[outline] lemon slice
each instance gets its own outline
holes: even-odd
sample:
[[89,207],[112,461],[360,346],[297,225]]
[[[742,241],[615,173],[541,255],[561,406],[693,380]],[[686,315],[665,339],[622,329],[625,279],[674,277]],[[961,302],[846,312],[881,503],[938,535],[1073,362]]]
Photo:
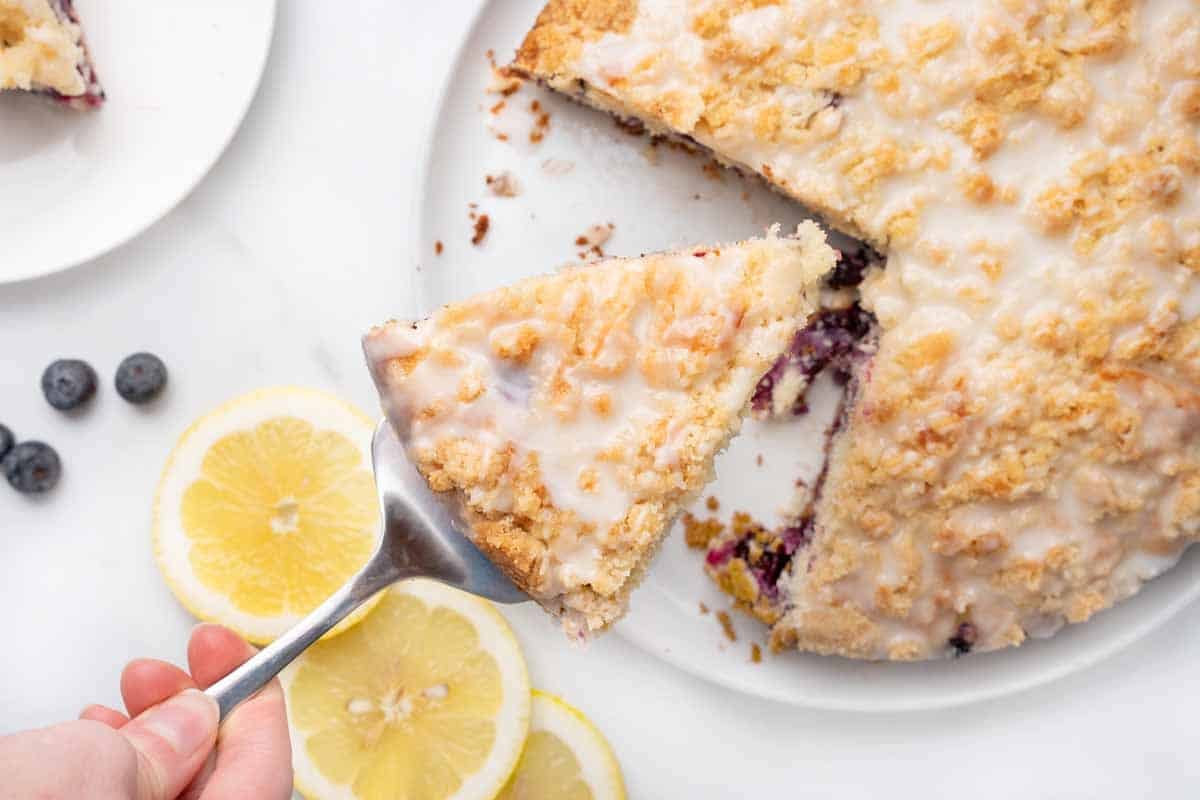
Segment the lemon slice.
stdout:
[[523,753],[511,779],[495,800],[622,800],[626,797],[620,768],[607,741],[597,728],[578,710],[553,695],[535,690],[533,694],[532,713],[529,732]]
[[[196,422],[185,432],[169,458],[158,487],[154,517],[154,546],[157,563],[174,594],[196,617],[225,624],[253,642],[266,643],[285,631],[328,597],[366,562],[377,542],[380,526],[369,452],[373,420],[335,396],[309,389],[282,387],[253,392],[223,405]],[[342,631],[366,614],[364,607],[329,633]]]
[[491,800],[503,786],[519,757],[528,728],[531,698],[526,667],[520,648],[503,617],[488,602],[429,580],[409,580],[387,591],[373,612],[359,625],[335,639],[319,642],[281,674],[286,694],[297,789],[309,800],[366,800],[402,798],[406,800]]

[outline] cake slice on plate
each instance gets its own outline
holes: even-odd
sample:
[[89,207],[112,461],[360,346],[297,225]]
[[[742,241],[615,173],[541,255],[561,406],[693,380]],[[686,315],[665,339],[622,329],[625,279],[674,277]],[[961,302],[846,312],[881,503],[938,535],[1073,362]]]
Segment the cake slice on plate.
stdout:
[[387,415],[433,490],[454,493],[465,509],[474,543],[524,590],[559,617],[569,634],[582,636],[606,627],[623,613],[628,598],[681,507],[710,479],[713,459],[738,428],[759,378],[783,351],[814,305],[820,278],[833,267],[835,257],[817,226],[807,222],[789,239],[775,235],[731,245],[597,262],[534,278],[445,307],[417,323],[390,322],[365,336],[364,348]]
[[71,0],[0,0],[0,90],[19,90],[47,95],[73,108],[84,109],[100,107],[104,100],[104,93],[96,77]]
[[773,645],[869,659],[923,659],[1010,646],[1092,617],[1170,567],[1200,534],[1200,21],[1195,4],[1158,0],[1075,3],[995,0],[550,0],[516,54],[515,71],[759,176],[887,256],[885,269],[869,269],[857,293],[872,329],[856,339],[864,321],[848,313],[851,328],[801,340],[769,379],[761,406],[790,413],[802,408],[808,369],[824,360],[852,361],[845,412],[834,429],[821,478],[795,499],[796,517],[776,532],[749,525],[716,542],[707,563],[722,584],[773,625]]

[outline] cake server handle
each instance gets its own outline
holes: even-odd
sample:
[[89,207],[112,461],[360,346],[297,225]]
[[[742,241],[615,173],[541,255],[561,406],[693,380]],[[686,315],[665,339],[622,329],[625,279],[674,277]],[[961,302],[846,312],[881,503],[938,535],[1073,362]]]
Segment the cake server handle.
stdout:
[[218,702],[221,720],[225,719],[234,708],[258,692],[311,645],[371,597],[403,577],[389,557],[380,548],[362,569],[342,587],[292,628],[223,678],[212,685],[204,692]]

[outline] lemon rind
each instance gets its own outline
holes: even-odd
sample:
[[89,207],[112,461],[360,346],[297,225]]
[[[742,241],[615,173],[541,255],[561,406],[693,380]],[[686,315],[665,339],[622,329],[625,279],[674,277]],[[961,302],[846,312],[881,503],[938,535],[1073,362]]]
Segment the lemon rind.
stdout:
[[623,776],[617,759],[606,737],[585,714],[557,695],[534,688],[530,731],[546,731],[559,737],[571,750],[578,760],[583,778],[591,790],[595,800],[625,800],[626,796]]

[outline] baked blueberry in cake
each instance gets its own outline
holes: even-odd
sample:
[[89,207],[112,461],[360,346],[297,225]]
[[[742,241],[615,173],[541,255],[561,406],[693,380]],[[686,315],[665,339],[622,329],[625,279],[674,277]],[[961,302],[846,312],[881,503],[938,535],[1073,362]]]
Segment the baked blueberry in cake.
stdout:
[[788,347],[798,326],[815,310],[821,277],[834,267],[835,255],[816,226],[805,222],[792,237],[771,236],[734,244],[625,259],[607,259],[534,278],[443,307],[426,319],[411,323],[393,322],[373,329],[365,338],[365,352],[386,413],[430,486],[462,503],[474,543],[528,593],[559,618],[569,634],[583,636],[606,627],[623,613],[629,595],[680,509],[710,478],[713,459],[737,430],[760,378]]
[[0,0],[0,90],[19,90],[47,95],[68,106],[80,109],[97,108],[104,102],[104,93],[96,77],[71,0]]
[[887,257],[886,269],[868,269],[852,301],[873,320],[866,349],[838,333],[803,344],[769,372],[757,406],[768,414],[800,411],[807,372],[823,363],[847,373],[849,390],[819,487],[802,488],[812,503],[792,536],[755,534],[728,554],[773,601],[772,645],[866,659],[926,659],[1007,647],[1092,617],[1169,568],[1200,534],[1200,72],[1200,15],[1195,3],[1176,0],[593,0],[550,0],[516,54],[515,71],[622,118],[638,119],[649,132],[685,141],[762,178]]

